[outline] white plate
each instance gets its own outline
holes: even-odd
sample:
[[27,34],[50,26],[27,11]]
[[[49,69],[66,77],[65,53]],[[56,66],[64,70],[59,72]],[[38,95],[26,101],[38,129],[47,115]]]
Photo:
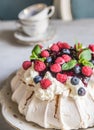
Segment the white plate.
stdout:
[[[21,115],[18,111],[17,104],[15,104],[15,103],[11,101],[11,95],[12,95],[10,87],[10,83],[12,76],[13,78],[13,73],[6,81],[2,87],[1,91],[0,92],[0,101],[2,108],[2,114],[5,119],[10,125],[16,129],[23,130],[56,130],[54,129],[45,129],[39,126],[34,123],[30,122],[27,122],[24,117],[24,116]],[[84,129],[87,130],[94,130],[94,126],[93,128]]]
[[53,25],[49,25],[49,26],[46,32],[43,34],[36,37],[32,37],[27,35],[23,32],[21,28],[17,28],[19,29],[14,33],[14,37],[19,41],[19,43],[28,45],[32,45],[34,43],[40,42],[44,42],[48,40],[51,40],[54,36],[56,31],[55,30],[54,26]]

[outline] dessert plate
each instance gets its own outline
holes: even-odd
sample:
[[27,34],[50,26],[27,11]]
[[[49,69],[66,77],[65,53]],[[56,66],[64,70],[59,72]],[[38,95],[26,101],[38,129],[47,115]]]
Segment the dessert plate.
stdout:
[[37,43],[44,42],[48,40],[51,40],[54,36],[56,31],[55,30],[54,26],[52,25],[50,25],[45,33],[41,35],[39,35],[35,37],[29,36],[24,33],[21,27],[19,28],[18,29],[14,34],[14,36],[19,42],[19,43],[27,45],[32,45],[33,43]]
[[[2,114],[5,119],[10,125],[16,129],[23,130],[56,130],[54,129],[46,129],[39,126],[34,123],[30,122],[27,122],[24,117],[25,116],[23,116],[18,112],[17,103],[16,105],[13,101],[12,103],[11,97],[12,93],[11,92],[10,86],[10,82],[14,74],[12,74],[4,83],[1,90],[0,91],[0,101],[2,108]],[[89,129],[84,129],[87,130],[94,130],[94,128],[87,128]],[[80,130],[82,130],[81,128]]]

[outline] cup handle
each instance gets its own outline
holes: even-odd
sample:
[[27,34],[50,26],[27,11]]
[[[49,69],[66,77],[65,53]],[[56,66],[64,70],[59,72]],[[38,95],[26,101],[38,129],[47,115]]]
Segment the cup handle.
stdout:
[[46,8],[48,8],[48,16],[49,18],[53,15],[55,11],[55,7],[54,6],[50,6]]

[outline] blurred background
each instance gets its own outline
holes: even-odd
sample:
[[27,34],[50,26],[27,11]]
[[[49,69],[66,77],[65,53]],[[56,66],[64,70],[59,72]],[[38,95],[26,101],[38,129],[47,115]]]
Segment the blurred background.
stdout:
[[[63,19],[62,13],[69,11],[69,10],[62,10],[63,8],[67,6],[69,8],[70,6],[70,12],[71,10],[73,20],[74,19],[89,18],[94,18],[94,0],[0,0],[0,20],[12,20],[17,19],[17,16],[20,11],[26,7],[33,4],[40,3],[44,3],[48,5],[52,5],[54,4],[56,8],[56,11],[55,18],[61,18]],[[70,5],[68,5],[64,6],[65,2],[66,4],[70,3]]]

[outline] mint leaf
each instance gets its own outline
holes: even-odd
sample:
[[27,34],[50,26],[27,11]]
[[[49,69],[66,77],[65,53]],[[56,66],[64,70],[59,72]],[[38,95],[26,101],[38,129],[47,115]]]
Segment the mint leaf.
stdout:
[[30,60],[33,60],[38,59],[32,55],[30,56]]
[[91,53],[89,49],[85,49],[87,50],[84,50],[80,53],[79,58],[79,59],[83,59],[88,61],[91,60]]
[[36,45],[32,51],[32,53],[36,53],[34,54],[39,55],[41,53],[41,49],[40,49],[39,45]]
[[82,43],[76,43],[75,47],[76,45],[76,51],[81,51],[82,49]]
[[46,59],[47,58],[39,58],[37,59],[44,62]]
[[92,63],[88,61],[84,61],[83,59],[82,63],[84,66],[88,66],[92,68],[94,67]]
[[69,70],[73,68],[77,63],[77,61],[76,60],[72,60],[68,62],[63,64],[62,66],[62,70]]

